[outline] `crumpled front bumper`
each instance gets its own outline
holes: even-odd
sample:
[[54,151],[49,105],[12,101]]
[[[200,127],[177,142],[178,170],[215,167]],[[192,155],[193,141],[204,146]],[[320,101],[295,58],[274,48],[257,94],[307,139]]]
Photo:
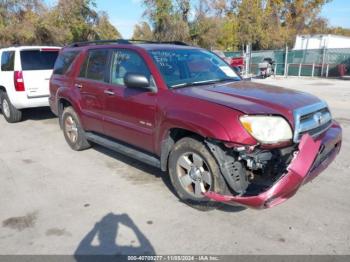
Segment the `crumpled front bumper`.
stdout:
[[315,140],[310,135],[304,135],[299,145],[299,152],[288,167],[287,172],[268,190],[256,196],[239,196],[221,195],[214,192],[210,192],[204,193],[207,197],[215,201],[222,202],[227,204],[240,205],[258,209],[270,208],[282,203],[294,195],[302,185],[312,180],[328,167],[331,162],[335,159],[341,148],[342,130],[339,124],[334,122],[332,126],[323,134]]

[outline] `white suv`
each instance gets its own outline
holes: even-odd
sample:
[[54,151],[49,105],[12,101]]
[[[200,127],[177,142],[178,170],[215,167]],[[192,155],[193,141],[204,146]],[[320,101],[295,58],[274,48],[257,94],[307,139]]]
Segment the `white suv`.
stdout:
[[49,106],[49,82],[55,62],[61,47],[37,46],[22,46],[20,47],[12,47],[0,50],[0,104],[4,117],[8,122],[13,123],[21,121],[22,117],[21,109],[37,107],[44,107]]

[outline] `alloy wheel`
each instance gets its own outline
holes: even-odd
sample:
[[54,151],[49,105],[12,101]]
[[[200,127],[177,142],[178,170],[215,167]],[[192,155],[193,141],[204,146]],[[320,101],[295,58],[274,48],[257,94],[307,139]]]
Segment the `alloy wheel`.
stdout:
[[180,183],[184,190],[192,196],[199,199],[205,198],[204,197],[203,193],[208,192],[212,188],[213,180],[212,175],[209,169],[208,165],[205,161],[200,155],[193,152],[189,152],[180,156],[177,162],[176,170],[177,168],[177,173]]
[[77,125],[72,116],[68,116],[65,121],[65,131],[68,138],[72,143],[75,143],[77,141],[78,137],[78,130]]

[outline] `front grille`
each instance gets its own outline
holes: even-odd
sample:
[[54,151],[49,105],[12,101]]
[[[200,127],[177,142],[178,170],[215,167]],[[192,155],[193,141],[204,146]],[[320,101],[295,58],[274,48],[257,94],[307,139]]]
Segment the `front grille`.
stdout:
[[318,135],[327,129],[331,125],[332,121],[330,121],[318,127],[307,131],[301,132],[300,131],[299,135],[300,140],[302,136],[308,133],[311,136],[316,136]]
[[301,108],[294,111],[295,127],[294,142],[299,143],[303,135],[308,134],[313,137],[315,137],[321,134],[327,130],[332,124],[332,117],[327,105],[325,102],[320,102],[320,103]]
[[329,113],[329,109],[327,108],[323,108],[323,109],[316,111],[318,112],[314,112],[304,115],[302,115],[300,119],[301,122],[310,120],[310,119],[314,117],[315,113],[320,113],[324,114]]

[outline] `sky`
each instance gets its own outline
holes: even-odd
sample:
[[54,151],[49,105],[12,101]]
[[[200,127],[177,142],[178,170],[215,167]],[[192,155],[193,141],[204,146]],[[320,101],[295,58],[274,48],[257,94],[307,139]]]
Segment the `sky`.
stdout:
[[350,1],[348,0],[334,0],[324,6],[322,11],[321,16],[327,18],[331,26],[339,26],[347,28],[350,28]]
[[144,12],[144,8],[141,0],[96,0],[98,10],[102,10],[107,12],[110,18],[111,23],[115,26],[124,38],[128,39],[132,37],[134,26],[145,19],[142,18]]
[[[107,12],[110,18],[111,23],[117,28],[124,38],[131,38],[133,33],[134,26],[138,23],[144,20],[142,17],[144,11],[144,7],[142,5],[142,0],[96,0],[97,8],[99,10]],[[329,20],[330,26],[340,26],[350,28],[350,0],[334,0],[329,3],[325,5],[322,11],[321,15]],[[57,0],[45,0],[50,5],[54,4]]]

